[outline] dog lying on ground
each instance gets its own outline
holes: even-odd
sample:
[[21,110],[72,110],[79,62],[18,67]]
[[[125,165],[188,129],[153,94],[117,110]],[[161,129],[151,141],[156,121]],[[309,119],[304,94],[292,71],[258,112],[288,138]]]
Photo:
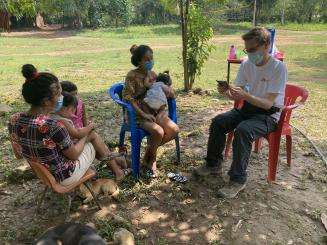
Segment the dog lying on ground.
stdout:
[[[119,193],[119,189],[118,186],[114,180],[108,179],[98,179],[96,180],[91,182],[90,188],[91,188],[96,196],[97,196],[101,193],[107,196],[111,195],[114,199],[115,198],[117,197]],[[80,190],[81,194],[85,197],[85,201],[84,199],[83,203],[87,203],[94,199],[93,198],[91,194],[87,188],[83,185],[80,185]]]
[[76,223],[69,222],[71,223],[65,223],[49,229],[37,240],[36,245],[105,245],[106,243],[96,232],[90,225],[87,225]]

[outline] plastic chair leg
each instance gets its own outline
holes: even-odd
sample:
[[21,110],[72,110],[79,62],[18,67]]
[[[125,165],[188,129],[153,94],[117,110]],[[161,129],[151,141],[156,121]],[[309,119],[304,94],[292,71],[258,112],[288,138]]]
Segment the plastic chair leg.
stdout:
[[139,135],[132,135],[131,139],[132,151],[132,172],[134,177],[139,178],[140,172],[140,152],[141,144],[142,140]]
[[255,147],[254,152],[259,153],[261,148],[262,142],[262,138],[260,138],[256,140],[255,143]]
[[180,163],[181,158],[180,157],[180,148],[179,135],[177,135],[175,139],[176,149],[177,163]]
[[267,178],[268,182],[271,182],[276,180],[276,176],[278,164],[278,160],[280,143],[280,136],[274,136],[269,138],[269,147],[268,166],[268,176]]
[[229,156],[231,146],[234,134],[233,132],[229,132],[227,137],[225,149],[225,158],[228,158]]
[[291,166],[291,162],[292,148],[292,136],[290,135],[286,135],[286,147],[287,159],[287,163],[289,167]]

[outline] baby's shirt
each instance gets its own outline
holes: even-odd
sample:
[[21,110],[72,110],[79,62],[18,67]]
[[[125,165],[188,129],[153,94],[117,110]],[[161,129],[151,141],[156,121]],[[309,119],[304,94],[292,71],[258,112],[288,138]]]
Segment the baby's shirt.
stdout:
[[144,100],[144,101],[151,109],[158,110],[164,105],[167,105],[167,98],[163,90],[163,87],[166,86],[163,82],[155,82],[150,88],[147,92],[145,97]]

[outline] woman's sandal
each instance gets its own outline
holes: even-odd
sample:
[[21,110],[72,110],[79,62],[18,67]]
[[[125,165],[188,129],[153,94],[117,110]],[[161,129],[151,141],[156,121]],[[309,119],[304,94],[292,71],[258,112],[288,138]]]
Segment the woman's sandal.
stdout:
[[148,179],[153,179],[158,177],[158,175],[157,171],[155,171],[151,169],[145,169],[144,173],[144,177]]
[[123,175],[122,176],[118,178],[116,176],[116,179],[118,182],[122,180],[127,176],[131,174],[132,170],[131,168],[126,168],[128,169],[121,169],[123,173]]

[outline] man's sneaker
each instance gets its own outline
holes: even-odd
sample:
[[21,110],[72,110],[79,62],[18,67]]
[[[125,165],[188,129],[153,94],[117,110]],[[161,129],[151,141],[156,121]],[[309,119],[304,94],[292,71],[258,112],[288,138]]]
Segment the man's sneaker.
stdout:
[[221,166],[217,167],[210,167],[205,164],[193,170],[193,175],[197,177],[205,177],[211,175],[222,176],[223,171]]
[[223,187],[224,188],[219,189],[218,193],[218,197],[220,197],[230,199],[235,198],[239,193],[240,192],[246,187],[246,183],[242,184],[235,182],[230,181],[228,185]]

